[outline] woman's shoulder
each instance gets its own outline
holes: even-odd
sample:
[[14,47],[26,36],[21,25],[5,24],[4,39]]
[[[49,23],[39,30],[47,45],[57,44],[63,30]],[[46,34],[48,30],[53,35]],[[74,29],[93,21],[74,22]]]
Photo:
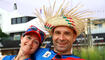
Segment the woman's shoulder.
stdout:
[[1,60],[7,55],[4,55],[0,57],[0,60]]
[[9,55],[5,56],[2,56],[0,59],[1,60],[11,60],[17,55]]

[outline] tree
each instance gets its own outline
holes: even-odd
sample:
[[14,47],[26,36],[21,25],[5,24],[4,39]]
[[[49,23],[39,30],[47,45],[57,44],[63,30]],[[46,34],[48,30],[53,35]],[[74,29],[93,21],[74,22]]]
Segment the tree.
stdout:
[[5,37],[7,37],[10,36],[2,32],[1,27],[0,29],[0,38]]

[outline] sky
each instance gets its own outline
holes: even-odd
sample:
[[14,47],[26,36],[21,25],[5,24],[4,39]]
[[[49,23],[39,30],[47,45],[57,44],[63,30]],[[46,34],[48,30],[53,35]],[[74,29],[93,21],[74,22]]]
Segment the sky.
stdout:
[[[0,8],[5,10],[9,12],[13,12],[14,11],[13,6],[14,2],[18,3],[17,4],[17,9],[18,7],[17,11],[19,12],[19,14],[27,16],[34,16],[34,14],[35,8],[39,9],[43,7],[42,6],[43,4],[48,5],[48,1],[50,0],[0,0]],[[96,13],[91,16],[99,18],[105,18],[105,0],[67,0],[65,1],[70,1],[71,2],[71,6],[75,6],[76,4],[80,3],[84,6],[83,9],[88,9],[95,12]],[[63,0],[57,0],[57,5],[58,7]],[[51,0],[51,4],[53,1],[55,0]]]

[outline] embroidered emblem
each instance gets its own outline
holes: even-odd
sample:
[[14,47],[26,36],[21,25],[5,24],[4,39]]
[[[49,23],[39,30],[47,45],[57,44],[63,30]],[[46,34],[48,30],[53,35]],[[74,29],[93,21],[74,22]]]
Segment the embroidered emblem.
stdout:
[[47,51],[43,56],[43,57],[47,57],[46,58],[50,56],[51,54],[51,52]]

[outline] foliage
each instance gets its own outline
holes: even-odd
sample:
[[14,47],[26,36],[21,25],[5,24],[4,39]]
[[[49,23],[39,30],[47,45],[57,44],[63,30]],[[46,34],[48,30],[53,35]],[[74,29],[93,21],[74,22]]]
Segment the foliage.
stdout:
[[1,27],[0,29],[0,35],[1,39],[3,37],[8,37],[8,35],[2,32]]
[[84,59],[89,60],[105,60],[105,53],[104,49],[105,51],[105,46],[98,46],[96,47],[87,47],[81,48],[80,46],[78,50],[78,48],[74,48],[74,54]]

